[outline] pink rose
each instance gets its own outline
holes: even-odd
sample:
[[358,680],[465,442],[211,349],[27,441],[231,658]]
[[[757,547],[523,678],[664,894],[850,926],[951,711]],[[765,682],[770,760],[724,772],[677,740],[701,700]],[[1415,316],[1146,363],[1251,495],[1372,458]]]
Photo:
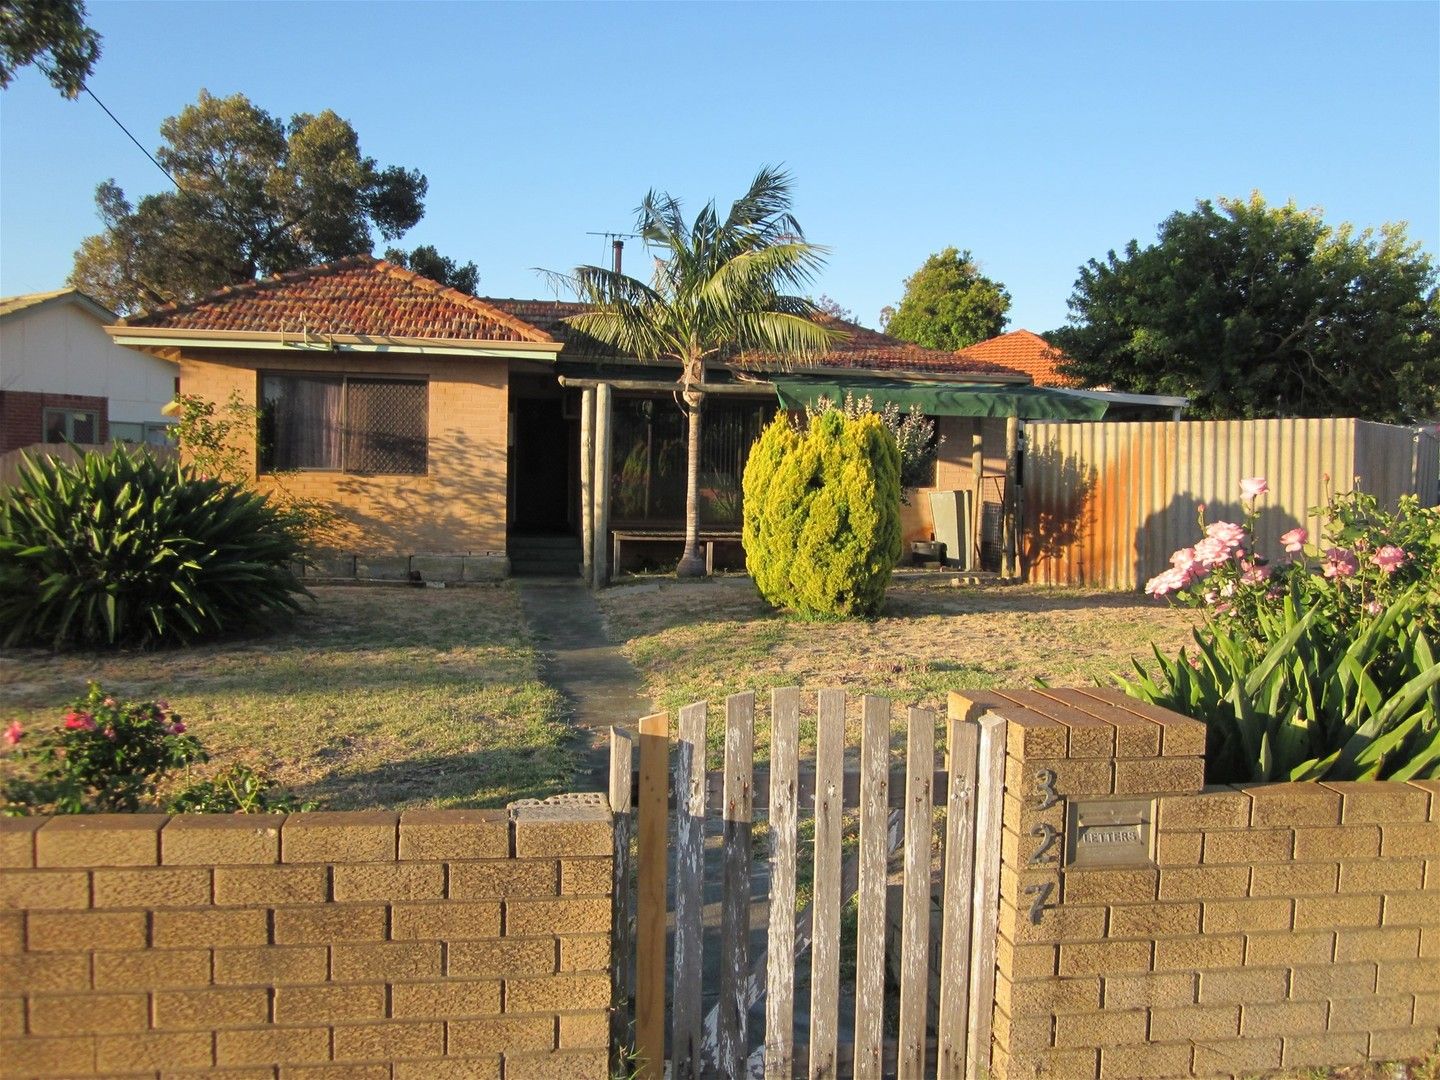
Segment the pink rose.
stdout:
[[114,728],[108,726],[103,729],[103,733],[106,738],[113,741],[117,738],[117,734]]
[[5,730],[3,737],[7,745],[12,747],[18,744],[24,734],[24,726],[17,720],[13,720]]
[[1233,522],[1217,521],[1206,527],[1206,537],[1219,540],[1225,544],[1227,548],[1232,550],[1241,546],[1246,538],[1246,531],[1244,526]]
[[94,731],[97,725],[89,714],[72,712],[65,717],[64,727],[69,730]]
[[1182,588],[1189,582],[1188,571],[1179,567],[1173,567],[1150,579],[1146,584],[1145,591],[1151,596],[1158,598]]
[[1242,498],[1253,499],[1268,493],[1268,480],[1262,476],[1242,478],[1240,483]]
[[1212,536],[1199,541],[1195,546],[1194,550],[1196,558],[1202,567],[1210,569],[1224,562],[1229,558],[1230,550],[1223,540]]
[[1359,561],[1353,553],[1345,549],[1332,547],[1326,550],[1326,559],[1323,569],[1324,577],[1332,579],[1344,578],[1353,576],[1359,570]]
[[1273,570],[1267,565],[1252,565],[1246,569],[1241,578],[1242,583],[1249,585],[1257,585],[1269,579]]
[[1197,560],[1194,546],[1180,549],[1173,553],[1170,559],[1172,567],[1183,569],[1192,566]]
[[1296,527],[1282,534],[1278,539],[1283,546],[1285,551],[1293,554],[1302,551],[1304,546],[1308,539],[1308,531],[1302,527]]
[[1372,600],[1365,603],[1363,607],[1367,614],[1377,616],[1383,612],[1384,606],[1378,601]]
[[178,735],[182,734],[187,730],[186,725],[182,722],[177,720],[168,727],[169,734]]
[[1372,558],[1373,562],[1387,574],[1393,574],[1408,560],[1409,556],[1405,550],[1397,546],[1387,544],[1379,549]]
[[106,697],[103,701],[103,705],[110,708],[116,707],[117,703],[116,699],[112,697]]

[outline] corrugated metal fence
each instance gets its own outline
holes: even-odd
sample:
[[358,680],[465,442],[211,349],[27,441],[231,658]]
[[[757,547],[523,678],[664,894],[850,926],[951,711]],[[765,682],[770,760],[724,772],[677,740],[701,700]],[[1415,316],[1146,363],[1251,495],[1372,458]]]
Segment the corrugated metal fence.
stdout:
[[1350,419],[1323,419],[1122,423],[1028,423],[1023,482],[1023,559],[1029,581],[1133,589],[1168,566],[1170,553],[1198,539],[1197,506],[1205,504],[1207,520],[1241,520],[1240,478],[1267,476],[1271,492],[1261,500],[1260,551],[1272,557],[1281,553],[1275,537],[1298,524],[1317,534],[1320,522],[1309,513],[1332,493],[1359,487],[1392,506],[1401,493],[1418,492],[1431,505],[1440,495],[1440,441],[1404,428]]

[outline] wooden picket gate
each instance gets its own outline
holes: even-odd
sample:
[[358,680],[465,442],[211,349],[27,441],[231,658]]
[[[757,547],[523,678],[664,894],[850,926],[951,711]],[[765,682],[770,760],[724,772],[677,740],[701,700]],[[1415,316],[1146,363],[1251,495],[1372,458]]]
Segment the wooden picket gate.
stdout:
[[[903,761],[891,761],[891,702],[869,695],[860,701],[858,746],[847,747],[844,691],[823,690],[814,695],[815,760],[801,763],[802,693],[788,688],[772,691],[768,767],[755,768],[756,713],[754,693],[734,694],[725,701],[723,770],[705,772],[709,712],[702,702],[680,709],[673,743],[668,713],[645,717],[636,734],[613,728],[610,795],[616,821],[614,955],[616,1043],[635,1047],[631,1063],[640,1077],[976,1077],[988,1070],[994,985],[1005,721],[948,719],[945,769],[935,769],[935,715],[929,710],[908,708]],[[768,836],[768,857],[756,858],[751,832],[762,824]],[[797,915],[797,886],[812,897]],[[632,776],[632,752],[639,741],[639,778]],[[842,911],[853,902],[853,917],[842,933]],[[804,829],[814,829],[808,852],[800,843]],[[752,931],[752,911],[766,924]]]

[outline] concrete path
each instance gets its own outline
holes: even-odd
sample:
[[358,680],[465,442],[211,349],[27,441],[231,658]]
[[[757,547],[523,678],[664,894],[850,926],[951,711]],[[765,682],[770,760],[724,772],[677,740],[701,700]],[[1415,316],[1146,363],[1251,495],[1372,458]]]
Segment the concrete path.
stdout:
[[580,740],[579,760],[572,790],[606,790],[608,779],[608,730],[618,723],[634,728],[639,718],[650,711],[639,674],[606,635],[598,604],[590,590],[579,579],[516,578],[523,614],[542,659],[542,678],[565,696],[572,706],[572,720]]

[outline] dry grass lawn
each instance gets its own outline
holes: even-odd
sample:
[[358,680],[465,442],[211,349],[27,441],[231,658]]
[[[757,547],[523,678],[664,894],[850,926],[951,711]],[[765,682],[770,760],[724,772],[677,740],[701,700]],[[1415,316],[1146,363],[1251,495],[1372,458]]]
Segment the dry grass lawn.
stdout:
[[[655,707],[672,711],[692,701],[719,702],[726,694],[746,690],[760,691],[762,711],[768,689],[794,684],[809,689],[840,687],[850,694],[881,693],[900,703],[943,709],[950,689],[1034,686],[1037,678],[1056,686],[1089,686],[1130,668],[1130,657],[1151,658],[1151,642],[1170,652],[1187,642],[1199,616],[1134,594],[1007,585],[950,586],[948,576],[902,578],[892,585],[884,615],[872,621],[807,622],[770,610],[745,578],[613,588],[600,595],[610,634],[641,672]],[[757,751],[764,757],[767,740],[763,723],[757,735]]]
[[308,613],[273,636],[151,652],[122,651],[56,655],[40,650],[0,650],[0,723],[55,724],[62,708],[94,680],[123,698],[168,700],[212,752],[214,766],[242,760],[265,766],[287,787],[327,809],[502,806],[509,800],[565,790],[573,767],[563,699],[540,681],[537,653],[526,636],[515,591],[511,587],[435,590],[334,587],[313,589],[317,600]]

